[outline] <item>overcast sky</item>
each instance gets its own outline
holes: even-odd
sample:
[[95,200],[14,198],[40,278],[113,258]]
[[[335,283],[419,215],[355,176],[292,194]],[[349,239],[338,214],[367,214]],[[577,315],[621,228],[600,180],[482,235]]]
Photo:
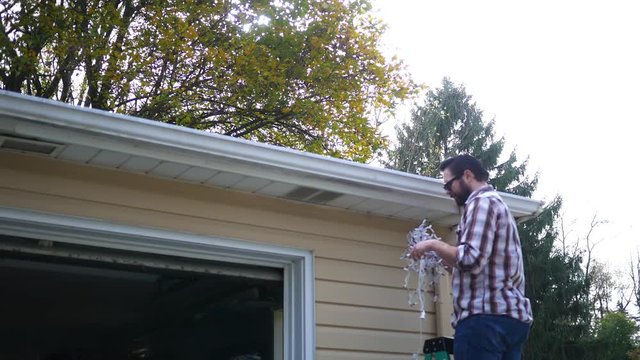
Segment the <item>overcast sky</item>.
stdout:
[[[591,237],[602,242],[594,248],[598,258],[610,263],[627,262],[631,253],[635,254],[640,244],[638,166],[640,136],[637,131],[640,115],[640,1],[571,1],[565,0],[547,1],[373,0],[374,8],[388,26],[384,40],[386,54],[395,54],[405,61],[415,80],[437,88],[445,75],[457,84],[463,84],[488,119],[495,117],[497,135],[506,137],[508,152],[515,148],[520,160],[530,156],[529,170],[540,172],[540,184],[536,197],[548,201],[558,194],[564,198],[565,220],[576,220],[569,237],[584,236],[589,229],[588,224],[594,214],[610,223],[600,227]],[[401,112],[395,121],[408,121],[408,113]]]

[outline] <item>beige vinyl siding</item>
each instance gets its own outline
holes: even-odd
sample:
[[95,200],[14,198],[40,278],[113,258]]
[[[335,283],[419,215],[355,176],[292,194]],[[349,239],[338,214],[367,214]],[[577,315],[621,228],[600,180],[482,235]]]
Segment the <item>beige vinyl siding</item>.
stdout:
[[[355,359],[406,359],[420,347],[418,312],[407,305],[407,291],[401,287],[405,276],[400,257],[406,243],[406,232],[417,224],[398,220],[348,212],[321,206],[303,204],[214,188],[153,178],[145,175],[78,165],[44,158],[0,152],[0,205],[99,219],[116,223],[156,228],[300,248],[313,250],[315,256],[316,284],[317,360]],[[426,337],[436,336],[434,306],[429,301],[428,316],[422,325]]]

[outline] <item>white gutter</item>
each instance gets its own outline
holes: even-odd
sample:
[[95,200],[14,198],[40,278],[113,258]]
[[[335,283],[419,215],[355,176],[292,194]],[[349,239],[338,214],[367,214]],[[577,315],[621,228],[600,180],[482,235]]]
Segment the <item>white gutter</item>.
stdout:
[[[355,195],[402,204],[426,207],[457,214],[457,209],[443,190],[441,180],[366,165],[271,145],[216,134],[115,113],[74,106],[64,103],[0,90],[0,114],[8,116],[0,125],[0,130],[6,130],[25,137],[45,137],[50,141],[77,144],[196,166],[226,171],[304,186],[310,186],[325,190]],[[542,202],[501,192],[501,195],[516,217],[534,215],[542,207]]]

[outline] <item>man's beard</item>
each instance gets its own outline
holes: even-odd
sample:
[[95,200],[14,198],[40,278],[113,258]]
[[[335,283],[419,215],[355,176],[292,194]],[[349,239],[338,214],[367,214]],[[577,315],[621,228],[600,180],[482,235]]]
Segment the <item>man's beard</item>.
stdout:
[[459,186],[460,190],[458,194],[453,194],[453,197],[455,201],[458,206],[464,206],[472,191],[468,185],[462,181],[460,181]]

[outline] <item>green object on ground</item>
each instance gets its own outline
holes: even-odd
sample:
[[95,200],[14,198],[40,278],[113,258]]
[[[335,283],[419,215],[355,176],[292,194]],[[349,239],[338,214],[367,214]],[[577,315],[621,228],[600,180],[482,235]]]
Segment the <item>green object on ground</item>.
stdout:
[[448,352],[446,351],[437,351],[439,352],[425,354],[425,360],[450,360],[450,357]]

